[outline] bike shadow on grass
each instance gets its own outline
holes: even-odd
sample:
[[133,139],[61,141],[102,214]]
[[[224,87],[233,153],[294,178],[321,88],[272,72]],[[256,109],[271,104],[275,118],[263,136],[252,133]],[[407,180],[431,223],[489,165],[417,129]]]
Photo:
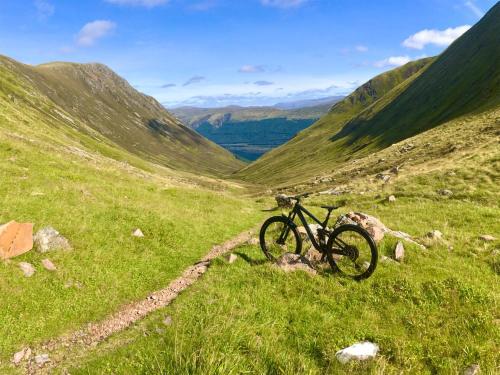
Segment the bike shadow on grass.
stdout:
[[234,254],[240,257],[246,262],[252,266],[255,266],[264,264],[269,262],[269,260],[262,258],[259,259],[255,259],[251,257],[247,254],[243,252],[234,252]]

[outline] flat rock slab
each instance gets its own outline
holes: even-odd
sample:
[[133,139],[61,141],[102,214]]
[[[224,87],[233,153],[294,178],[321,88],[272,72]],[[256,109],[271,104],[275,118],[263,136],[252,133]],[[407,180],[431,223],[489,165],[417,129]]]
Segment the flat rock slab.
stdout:
[[37,250],[42,253],[55,250],[71,250],[71,246],[68,240],[64,237],[55,229],[51,227],[46,227],[41,229],[35,234],[34,238],[34,242]]
[[11,221],[0,226],[0,258],[5,259],[12,258],[27,252],[33,248],[33,223],[19,223],[15,221]]
[[341,350],[336,353],[336,357],[338,361],[344,364],[354,360],[355,361],[362,361],[372,359],[377,355],[379,348],[376,344],[367,341],[363,342],[356,343],[348,347]]
[[23,276],[29,277],[33,276],[36,270],[32,264],[25,262],[21,262],[20,264],[19,262],[19,267],[23,273],[25,275]]
[[56,271],[57,269],[53,262],[48,259],[43,259],[42,262],[43,267],[47,270],[50,271]]

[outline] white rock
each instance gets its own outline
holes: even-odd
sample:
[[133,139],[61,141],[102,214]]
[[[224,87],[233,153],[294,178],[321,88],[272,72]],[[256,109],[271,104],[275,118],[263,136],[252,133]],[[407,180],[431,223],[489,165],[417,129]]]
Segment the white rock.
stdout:
[[389,201],[387,202],[391,202],[391,203],[396,201],[396,197],[394,195],[390,195],[387,200]]
[[34,236],[34,242],[36,247],[38,251],[43,253],[54,250],[70,250],[71,246],[66,238],[60,235],[58,231],[51,227],[46,227],[39,230]]
[[170,326],[172,323],[172,317],[170,316],[166,316],[163,320],[164,321],[162,323],[166,326]]
[[29,358],[31,355],[31,349],[29,348],[23,348],[22,350],[14,354],[12,361],[15,365],[18,365],[21,361],[29,359]]
[[144,235],[142,231],[140,230],[142,229],[136,228],[134,231],[133,229],[132,236],[140,238],[144,237]]
[[443,233],[438,230],[434,230],[430,232],[426,234],[426,236],[431,239],[439,240],[442,239]]
[[50,361],[49,355],[47,354],[42,354],[35,356],[35,363],[40,366],[41,366]]
[[231,253],[227,255],[226,254],[226,259],[230,264],[234,263],[237,259],[238,258],[236,254]]
[[43,259],[42,262],[43,267],[47,270],[50,271],[56,271],[57,268],[56,267],[49,259]]
[[464,370],[463,375],[476,375],[480,373],[480,366],[477,364],[473,364],[469,366]]
[[377,354],[379,349],[378,345],[374,344],[370,342],[359,342],[361,343],[356,343],[349,347],[343,349],[337,352],[336,356],[339,361],[344,364],[352,360],[362,361],[374,358]]
[[402,242],[400,241],[398,241],[394,251],[394,259],[397,261],[402,261],[404,258],[404,254],[405,250]]
[[29,277],[33,276],[33,275],[35,272],[36,271],[33,265],[29,263],[25,262],[20,262],[19,265],[20,268],[24,274],[24,276]]

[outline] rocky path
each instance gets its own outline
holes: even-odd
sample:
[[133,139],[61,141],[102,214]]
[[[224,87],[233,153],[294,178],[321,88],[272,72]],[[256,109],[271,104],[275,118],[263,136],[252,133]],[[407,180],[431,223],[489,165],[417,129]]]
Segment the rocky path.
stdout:
[[127,328],[137,321],[145,317],[152,312],[168,305],[183,291],[196,282],[207,270],[212,260],[249,241],[253,237],[254,231],[246,231],[220,245],[214,246],[206,256],[198,262],[186,269],[181,276],[174,280],[165,288],[151,294],[145,299],[126,305],[118,311],[102,321],[89,324],[81,330],[53,339],[34,349],[28,349],[30,354],[26,360],[18,364],[25,374],[46,374],[58,371],[65,374],[64,363],[69,363],[87,349],[94,347],[113,334]]

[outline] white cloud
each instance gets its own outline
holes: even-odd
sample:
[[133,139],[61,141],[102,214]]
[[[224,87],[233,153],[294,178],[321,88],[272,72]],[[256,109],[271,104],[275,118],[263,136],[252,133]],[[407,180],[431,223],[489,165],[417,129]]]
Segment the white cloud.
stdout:
[[465,6],[471,10],[473,14],[480,18],[484,16],[485,15],[484,11],[477,6],[474,1],[475,0],[468,0],[470,1],[465,1]]
[[409,37],[403,42],[403,46],[414,49],[422,50],[426,45],[430,44],[442,47],[446,47],[449,45],[463,34],[470,29],[471,25],[464,25],[454,28],[450,28],[443,30],[429,29],[425,29],[414,34]]
[[113,4],[121,5],[136,6],[141,6],[150,8],[168,3],[170,1],[168,0],[104,0],[107,2]]
[[116,24],[110,21],[106,20],[97,20],[86,24],[80,31],[77,36],[77,44],[86,47],[91,46],[99,39],[108,35],[116,28]]
[[261,65],[243,65],[238,71],[241,73],[258,73],[263,72],[266,70],[265,66]]
[[35,7],[37,10],[37,14],[39,19],[43,20],[53,15],[55,11],[55,6],[49,2],[45,0],[35,0],[34,3]]
[[367,47],[363,45],[358,45],[354,47],[357,52],[366,52],[368,51],[368,47]]
[[379,68],[401,66],[411,61],[411,58],[408,56],[391,56],[389,58],[375,62],[374,66]]
[[304,4],[310,0],[261,0],[261,4],[265,6],[268,6],[282,8],[291,8],[300,6]]

